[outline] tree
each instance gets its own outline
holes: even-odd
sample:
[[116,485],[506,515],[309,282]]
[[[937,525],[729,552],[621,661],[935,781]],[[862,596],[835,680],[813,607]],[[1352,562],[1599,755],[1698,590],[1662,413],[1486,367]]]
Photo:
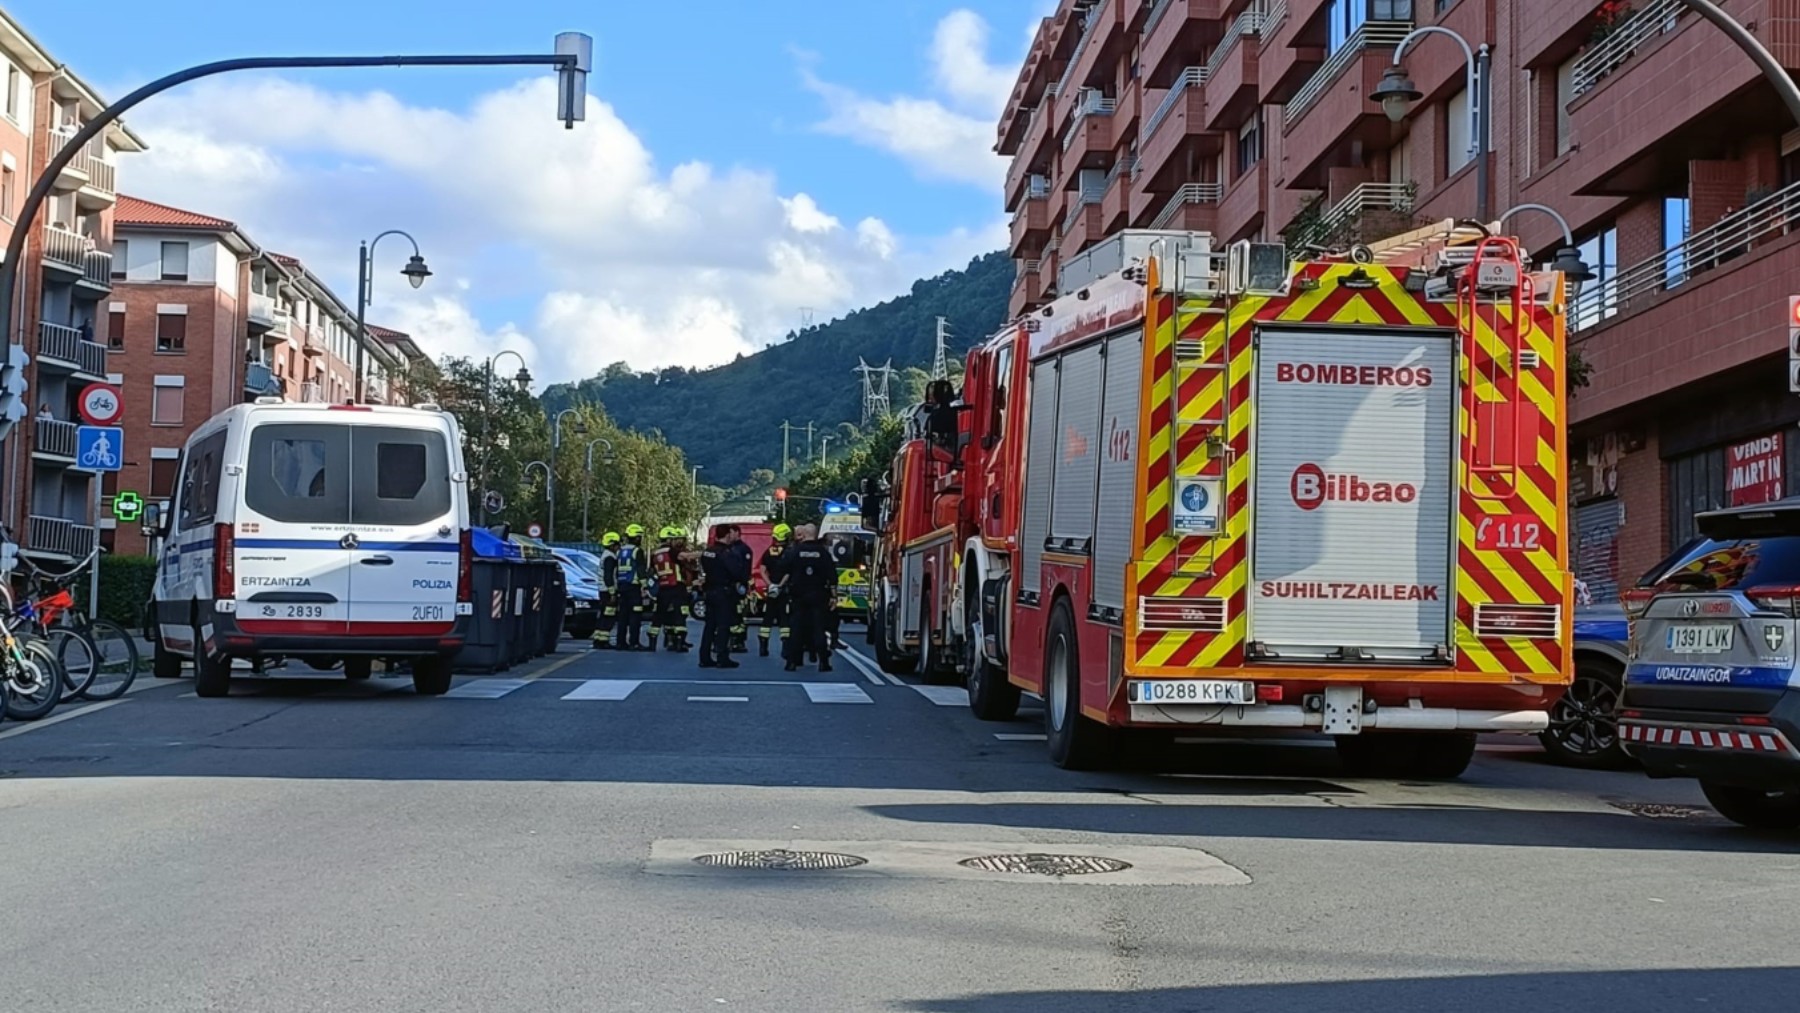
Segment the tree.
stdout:
[[902,419],[890,416],[871,425],[871,430],[837,459],[809,467],[787,484],[788,498],[785,519],[791,524],[817,521],[823,514],[823,500],[843,501],[850,493],[860,493],[866,480],[878,480],[888,471],[903,439],[904,429]]

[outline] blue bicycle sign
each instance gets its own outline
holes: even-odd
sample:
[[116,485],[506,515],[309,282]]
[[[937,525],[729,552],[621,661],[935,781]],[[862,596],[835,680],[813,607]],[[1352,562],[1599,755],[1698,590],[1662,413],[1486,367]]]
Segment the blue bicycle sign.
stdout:
[[121,470],[123,463],[123,429],[119,427],[79,426],[77,433],[76,459],[78,468],[99,472],[115,472]]

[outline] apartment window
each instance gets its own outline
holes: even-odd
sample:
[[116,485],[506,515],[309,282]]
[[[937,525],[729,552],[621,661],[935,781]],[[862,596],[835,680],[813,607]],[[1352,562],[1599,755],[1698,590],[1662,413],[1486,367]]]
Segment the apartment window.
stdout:
[[185,387],[185,377],[158,375],[155,379],[152,402],[152,424],[178,426],[183,424]]
[[1535,71],[1527,69],[1522,71],[1524,101],[1522,110],[1524,121],[1524,137],[1531,140],[1523,146],[1521,168],[1527,177],[1535,170],[1538,154],[1538,146],[1535,131],[1538,115],[1537,105],[1538,99],[1538,80]]
[[152,499],[167,499],[173,496],[179,468],[179,451],[172,448],[153,448],[150,473],[148,497]]
[[0,216],[10,219],[15,218],[15,211],[17,191],[17,172],[13,165],[0,166]]
[[1617,231],[1616,226],[1609,226],[1580,241],[1577,248],[1581,258],[1594,274],[1594,278],[1583,284],[1574,301],[1572,316],[1574,329],[1582,329],[1616,314],[1616,274],[1618,270]]
[[1664,199],[1663,212],[1663,242],[1665,266],[1665,288],[1673,289],[1689,278],[1684,244],[1691,230],[1691,203],[1687,197],[1672,197]]
[[159,307],[156,333],[157,351],[165,353],[179,353],[185,351],[186,324],[186,313],[165,312]]
[[1556,69],[1554,157],[1560,157],[1572,148],[1572,128],[1568,106],[1574,99],[1574,72],[1577,56],[1571,58]]
[[129,246],[128,241],[116,238],[113,242],[113,258],[111,272],[112,280],[126,280],[128,273],[128,262]]
[[1405,183],[1414,181],[1410,161],[1410,133],[1397,138],[1389,152],[1389,163],[1388,180],[1394,183]]
[[1237,138],[1237,150],[1236,173],[1240,177],[1252,169],[1263,157],[1262,115],[1260,107],[1239,127]]
[[1451,97],[1445,105],[1445,154],[1446,176],[1453,174],[1473,160],[1469,149],[1471,144],[1469,95],[1465,89]]
[[126,323],[126,311],[122,308],[109,310],[108,320],[107,347],[113,350],[122,350],[124,346],[124,338]]
[[5,92],[5,114],[16,122],[22,122],[23,106],[27,88],[23,75],[19,68],[8,63],[4,66],[6,71]]
[[161,244],[161,279],[165,281],[189,281],[189,243],[185,242],[166,241]]
[[1335,53],[1349,42],[1352,36],[1368,21],[1412,21],[1412,0],[1331,0],[1327,14],[1327,53]]

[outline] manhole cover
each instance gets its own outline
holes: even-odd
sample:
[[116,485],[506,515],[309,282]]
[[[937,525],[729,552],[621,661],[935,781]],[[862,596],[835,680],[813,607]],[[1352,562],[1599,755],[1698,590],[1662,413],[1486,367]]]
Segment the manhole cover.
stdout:
[[1646,803],[1615,802],[1609,804],[1616,808],[1636,815],[1654,819],[1680,819],[1708,815],[1706,810],[1685,806],[1665,804]]
[[723,868],[792,871],[846,869],[866,864],[866,859],[855,855],[834,852],[792,851],[785,849],[737,851],[696,856],[695,861],[705,866]]
[[1115,859],[1095,856],[1025,853],[981,856],[960,861],[959,865],[981,871],[1055,876],[1078,875],[1117,872],[1131,868],[1130,863]]

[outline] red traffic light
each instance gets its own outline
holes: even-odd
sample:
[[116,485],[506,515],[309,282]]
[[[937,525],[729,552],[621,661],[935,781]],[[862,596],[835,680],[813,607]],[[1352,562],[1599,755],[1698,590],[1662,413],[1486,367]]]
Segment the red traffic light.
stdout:
[[1800,327],[1800,296],[1789,296],[1789,318],[1788,323],[1790,327]]
[[787,497],[787,490],[784,488],[778,488],[775,492],[775,498],[779,501],[784,501]]

